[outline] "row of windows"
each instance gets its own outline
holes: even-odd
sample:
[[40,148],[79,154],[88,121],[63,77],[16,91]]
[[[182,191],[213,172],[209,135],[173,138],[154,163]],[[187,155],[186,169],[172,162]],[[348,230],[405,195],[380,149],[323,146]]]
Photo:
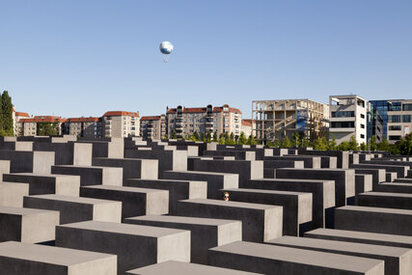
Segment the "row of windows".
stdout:
[[353,117],[355,116],[355,112],[353,111],[341,111],[337,112],[333,112],[331,113],[332,117]]
[[411,116],[412,115],[389,115],[388,118],[388,122],[393,122],[397,123],[404,122],[410,122],[412,121]]
[[354,127],[354,122],[332,122],[331,128],[354,128],[355,126]]

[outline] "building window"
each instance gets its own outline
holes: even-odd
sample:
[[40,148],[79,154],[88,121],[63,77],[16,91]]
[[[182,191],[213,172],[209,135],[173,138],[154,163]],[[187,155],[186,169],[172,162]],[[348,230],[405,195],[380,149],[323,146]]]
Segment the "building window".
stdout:
[[390,127],[389,125],[389,130],[394,131],[400,131],[402,129],[401,125],[391,125]]
[[401,139],[401,136],[397,135],[398,136],[389,136],[389,140],[395,140],[396,141]]
[[353,117],[355,116],[354,111],[342,111],[338,112],[332,112],[332,117]]
[[388,122],[392,122],[397,123],[401,122],[401,116],[399,115],[389,115],[388,118]]
[[403,104],[403,111],[412,111],[412,104]]
[[360,114],[360,116],[363,120],[365,117],[365,115],[364,114]]
[[364,124],[360,124],[361,128],[363,128],[364,130],[365,126]]
[[332,128],[354,128],[354,122],[332,122]]
[[388,110],[391,111],[401,111],[401,102],[392,102],[388,103]]
[[411,115],[403,115],[403,122],[411,122]]
[[365,137],[364,133],[363,135],[362,133],[360,136],[361,139],[364,139]]

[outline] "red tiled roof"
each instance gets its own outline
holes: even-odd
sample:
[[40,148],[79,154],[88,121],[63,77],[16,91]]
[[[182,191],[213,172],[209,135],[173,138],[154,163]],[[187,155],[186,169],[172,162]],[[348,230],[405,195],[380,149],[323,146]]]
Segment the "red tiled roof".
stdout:
[[15,112],[15,116],[28,117],[29,117],[29,114],[24,112]]
[[139,117],[139,113],[138,112],[134,112],[118,111],[110,111],[106,112],[103,116],[105,117],[110,116],[126,116]]
[[242,121],[242,125],[248,126],[252,126],[252,119],[243,119]]
[[42,122],[47,123],[60,122],[64,122],[67,120],[60,118],[62,117],[54,116],[35,116],[34,118],[26,119],[20,119],[19,122],[37,122],[35,123]]
[[70,122],[96,122],[100,119],[97,117],[80,117],[78,118],[68,118],[67,121]]
[[159,116],[144,116],[139,120],[143,121],[148,120],[159,120],[162,118]]

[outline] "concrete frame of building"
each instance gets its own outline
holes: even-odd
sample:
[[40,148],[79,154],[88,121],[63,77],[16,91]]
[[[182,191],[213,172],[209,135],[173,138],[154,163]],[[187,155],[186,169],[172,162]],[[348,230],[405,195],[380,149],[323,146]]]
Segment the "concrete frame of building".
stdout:
[[159,115],[161,116],[145,116],[141,117],[140,122],[140,136],[142,136],[146,141],[147,139],[154,140],[159,140],[166,136],[166,115],[164,114]]
[[283,140],[287,135],[290,139],[295,132],[303,133],[306,138],[315,139],[327,130],[329,114],[328,105],[308,99],[286,99],[282,100],[260,100],[252,101],[252,120],[256,122],[252,130],[252,134],[259,140],[268,141]]

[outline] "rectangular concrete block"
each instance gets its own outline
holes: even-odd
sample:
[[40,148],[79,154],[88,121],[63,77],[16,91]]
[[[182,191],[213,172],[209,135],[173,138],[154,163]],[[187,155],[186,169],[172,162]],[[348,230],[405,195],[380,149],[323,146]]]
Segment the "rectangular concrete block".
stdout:
[[146,159],[134,159],[130,158],[126,159],[122,158],[93,158],[93,166],[112,167],[121,167],[123,170],[123,182],[130,178],[153,179],[158,179],[158,160]]
[[345,230],[353,230],[379,233],[403,235],[412,235],[412,231],[410,229],[412,226],[412,210],[396,209],[371,207],[359,206],[343,206],[335,209],[335,228]]
[[52,166],[51,174],[76,175],[80,176],[81,182],[80,181],[81,186],[100,185],[110,185],[121,186],[123,182],[123,172],[122,168],[116,167],[108,167],[86,166],[62,165]]
[[166,214],[168,213],[169,199],[169,194],[167,190],[162,190],[143,188],[120,186],[99,185],[95,186],[80,187],[80,196],[85,197],[117,201],[122,201],[122,218],[144,215],[155,215]]
[[386,182],[392,182],[396,180],[397,178],[397,173],[395,172],[386,172]]
[[23,207],[23,197],[28,195],[29,193],[29,185],[24,183],[11,183],[3,182],[1,183],[0,184],[0,206],[22,207]]
[[356,196],[361,193],[372,191],[373,187],[373,175],[369,174],[355,174],[355,194]]
[[386,208],[407,209],[412,210],[412,194],[402,193],[397,193],[375,192],[366,192],[359,195],[356,199],[356,204],[360,206],[382,207]]
[[209,250],[209,263],[210,265],[266,274],[312,274],[316,275],[323,274],[384,274],[384,262],[381,260],[372,259],[307,250],[285,247],[275,245],[263,244],[248,242],[237,242],[215,248]]
[[186,230],[190,230],[191,234],[191,262],[207,264],[207,257],[208,249],[233,242],[242,240],[242,223],[239,221],[219,219],[214,219],[193,217],[173,216],[156,216],[152,215],[150,216],[143,216],[128,218],[123,221],[126,223],[151,226],[155,226],[179,229]]
[[50,241],[54,240],[55,236],[55,226],[59,224],[59,212],[55,211],[42,210],[36,209],[13,207],[0,206],[0,242],[7,241],[18,241],[28,243],[34,243]]
[[352,242],[378,245],[385,246],[397,247],[412,248],[412,237],[408,236],[389,234],[375,233],[359,231],[333,229],[319,228],[305,233],[305,237],[320,239]]
[[50,174],[51,172],[51,168],[55,163],[55,152],[44,152],[37,151],[33,152],[33,173],[36,174]]
[[207,199],[207,181],[177,180],[171,180],[167,179],[151,180],[134,179],[130,179],[126,181],[125,186],[143,188],[159,189],[164,190],[168,190],[169,196],[169,211],[171,215],[175,212],[175,208],[178,201],[188,199]]
[[156,227],[126,224],[91,221],[86,222],[74,223],[56,227],[56,246],[82,250],[113,254],[117,255],[118,265],[118,274],[123,274],[128,270],[152,264],[159,263],[171,260],[186,262],[190,262],[190,231]]
[[179,262],[175,261],[170,261],[162,263],[156,264],[132,270],[126,272],[126,275],[131,275],[135,274],[144,275],[151,275],[155,274],[160,275],[187,275],[191,274],[204,275],[214,274],[215,275],[239,275],[256,274],[258,273],[242,272],[242,271],[216,267],[211,266],[192,263]]
[[412,193],[412,184],[408,183],[398,183],[400,182],[391,183],[381,182],[383,183],[379,183],[375,188],[374,186],[374,191],[380,192],[397,193]]
[[373,164],[369,164],[363,163],[361,164],[356,164],[352,165],[352,168],[360,168],[379,169],[385,169],[387,173],[388,172],[396,172],[399,178],[402,178],[406,176],[409,169],[409,166],[395,165],[389,165]]
[[80,176],[68,175],[45,175],[47,174],[40,175],[29,173],[17,173],[13,174],[3,174],[3,181],[11,182],[26,183],[29,185],[29,195],[55,194],[69,196],[79,196],[80,180]]
[[222,198],[223,196],[223,192],[228,192],[230,201],[246,202],[253,203],[258,203],[270,205],[278,205],[283,207],[283,235],[299,236],[301,227],[312,221],[312,193],[307,193],[287,191],[253,189],[252,189],[222,189]]
[[347,204],[347,201],[355,196],[355,171],[352,169],[311,169],[309,168],[303,169],[281,168],[276,171],[276,178],[281,178],[308,179],[335,180],[335,200],[336,206],[342,206]]
[[88,198],[56,195],[52,194],[53,195],[46,195],[28,196],[24,198],[24,207],[31,208],[60,211],[60,224],[64,224],[90,220],[113,222],[121,222],[121,202],[117,201],[104,200]]
[[70,249],[34,244],[30,244],[11,241],[0,243],[0,270],[1,274],[14,275],[82,275],[90,274],[111,275],[117,275],[117,257],[114,255],[99,253]]
[[259,180],[249,180],[249,187],[256,189],[277,190],[284,191],[307,192],[312,193],[312,223],[313,227],[323,227],[326,225],[326,221],[331,220],[328,216],[335,205],[335,182],[328,180],[304,180],[296,179],[298,180],[288,179],[263,179]]
[[194,199],[192,200],[183,200],[178,203],[176,209],[176,215],[185,216],[211,218],[225,219],[242,220],[242,236],[243,240],[260,242],[281,236],[282,234],[283,209],[279,206],[229,201],[205,199]]
[[321,157],[317,156],[313,156],[295,155],[286,155],[282,156],[264,157],[265,162],[267,160],[288,160],[303,161],[304,163],[304,168],[321,168]]
[[89,143],[81,143],[76,142],[74,145],[73,161],[73,165],[80,166],[91,166],[92,164],[92,158],[93,144]]
[[412,274],[412,250],[407,248],[393,247],[352,242],[306,238],[302,238],[287,236],[279,238],[266,243],[282,246],[324,252],[361,257],[367,258],[371,258],[385,261],[385,274],[397,275],[402,274]]
[[184,180],[207,181],[207,198],[214,199],[221,199],[221,195],[218,189],[229,188],[238,188],[239,184],[239,175],[230,173],[209,172],[195,171],[164,171],[162,178],[180,180]]

